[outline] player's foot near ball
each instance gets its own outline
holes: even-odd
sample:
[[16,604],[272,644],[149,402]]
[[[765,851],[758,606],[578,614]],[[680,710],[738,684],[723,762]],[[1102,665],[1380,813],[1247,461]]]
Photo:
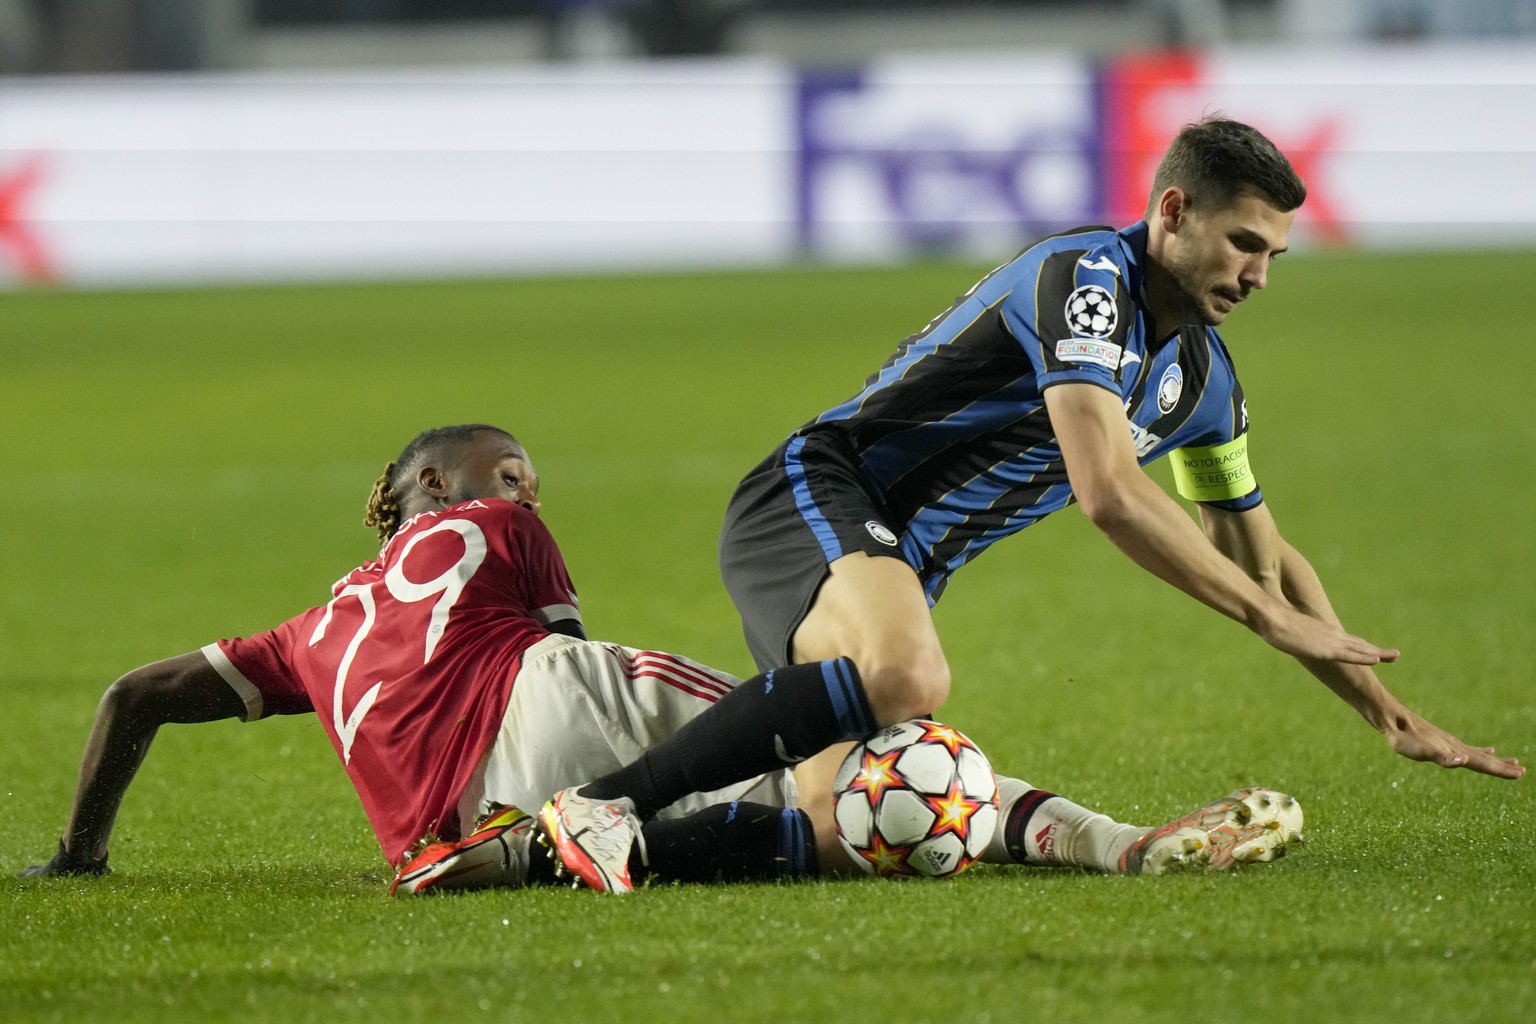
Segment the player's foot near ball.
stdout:
[[516,806],[496,806],[478,822],[474,831],[459,842],[438,842],[427,845],[413,855],[398,871],[390,887],[390,894],[400,896],[442,891],[458,891],[499,887],[521,887],[527,883],[534,819]]
[[1176,871],[1229,869],[1242,864],[1270,861],[1283,856],[1289,846],[1299,841],[1303,820],[1302,808],[1293,797],[1272,790],[1253,788],[1239,790],[1160,827],[1137,839],[1120,858],[1122,874],[1159,874]]
[[583,797],[574,787],[559,791],[542,809],[539,816],[541,831],[539,841],[548,847],[558,875],[569,874],[591,889],[615,894],[627,893],[634,889],[628,862],[640,827],[632,802],[627,799],[604,801]]

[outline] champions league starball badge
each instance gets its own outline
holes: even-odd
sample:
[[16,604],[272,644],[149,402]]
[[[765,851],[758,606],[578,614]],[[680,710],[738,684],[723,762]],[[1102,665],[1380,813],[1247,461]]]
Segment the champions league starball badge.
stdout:
[[1113,296],[1103,288],[1095,285],[1085,285],[1076,289],[1069,295],[1065,305],[1065,314],[1070,329],[1076,335],[1107,339],[1117,327],[1118,314]]

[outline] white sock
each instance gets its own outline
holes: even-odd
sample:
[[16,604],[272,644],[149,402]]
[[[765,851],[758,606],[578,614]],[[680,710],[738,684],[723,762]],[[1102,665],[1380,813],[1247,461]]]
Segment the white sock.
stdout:
[[[1065,798],[1040,790],[1021,780],[999,776],[999,824],[992,841],[982,859],[990,863],[1020,863],[1037,866],[1054,865],[1074,866],[1117,873],[1121,855],[1148,828],[1119,823],[1106,815],[1089,810]],[[1016,808],[1023,815],[1022,820],[1014,821]]]

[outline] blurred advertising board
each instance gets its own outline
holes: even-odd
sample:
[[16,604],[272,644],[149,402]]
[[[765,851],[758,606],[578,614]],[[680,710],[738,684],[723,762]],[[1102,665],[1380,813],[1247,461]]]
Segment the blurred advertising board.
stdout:
[[1206,55],[1157,54],[1128,57],[1105,69],[1104,81],[1108,216],[1117,222],[1140,214],[1157,155],[1180,124],[1217,110],[1260,127],[1286,152],[1310,187],[1298,221],[1300,242],[1367,245],[1478,246],[1536,244],[1536,192],[1522,185],[1536,173],[1536,46],[1425,49],[1410,47],[1292,51],[1234,49]]
[[1157,159],[1181,125],[1216,112],[1255,124],[1281,145],[1310,187],[1293,239],[1297,245],[1536,245],[1536,191],[1522,185],[1536,176],[1536,47],[1451,50],[1387,49],[1296,52],[1268,49],[1133,54],[1099,65],[1047,55],[1014,59],[894,58],[853,71],[804,75],[797,88],[797,236],[803,249],[821,256],[873,259],[928,249],[957,250],[985,258],[1002,255],[1049,231],[1089,223],[1128,224],[1142,217]]
[[1139,217],[1157,154],[1182,123],[1216,111],[1258,124],[1290,154],[1312,190],[1293,237],[1297,245],[1536,245],[1536,65],[1536,47],[1231,51],[1133,54],[1102,64],[1063,54],[893,56],[855,68],[799,70],[769,59],[442,71],[0,80],[0,282],[94,286],[774,265],[800,259],[886,261],[939,253],[1001,259],[1043,233],[1083,223],[1126,223]]
[[0,276],[106,286],[141,283],[555,272],[646,266],[761,264],[781,259],[789,244],[783,191],[793,166],[784,142],[790,118],[788,72],[781,67],[737,62],[508,71],[154,77],[0,82]]
[[924,250],[984,249],[994,253],[1018,248],[1020,242],[1058,229],[1101,220],[1105,208],[1095,69],[1084,60],[1060,56],[1038,55],[1008,60],[891,58],[854,71],[805,73],[796,84],[796,237],[803,251],[830,257],[872,258]]

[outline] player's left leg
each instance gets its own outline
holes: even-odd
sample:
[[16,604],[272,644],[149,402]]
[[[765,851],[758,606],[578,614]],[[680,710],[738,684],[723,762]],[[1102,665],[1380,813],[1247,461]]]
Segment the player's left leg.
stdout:
[[1263,788],[1243,788],[1146,833],[1121,854],[1119,872],[1130,874],[1158,874],[1171,871],[1198,869],[1224,870],[1248,863],[1272,861],[1284,855],[1291,845],[1299,840],[1304,816],[1300,806],[1291,796]]
[[1016,779],[999,776],[1000,825],[983,861],[1041,866],[1073,866],[1121,874],[1156,874],[1178,870],[1203,869],[1225,870],[1242,864],[1275,860],[1299,839],[1304,815],[1294,798],[1265,788],[1242,789],[1163,825],[1154,827],[1128,825]]
[[1022,780],[998,775],[999,818],[996,834],[981,860],[991,863],[1042,866],[1072,866],[1104,871],[1117,871],[1121,854],[1149,829],[1121,823],[1051,792],[1035,788]]

